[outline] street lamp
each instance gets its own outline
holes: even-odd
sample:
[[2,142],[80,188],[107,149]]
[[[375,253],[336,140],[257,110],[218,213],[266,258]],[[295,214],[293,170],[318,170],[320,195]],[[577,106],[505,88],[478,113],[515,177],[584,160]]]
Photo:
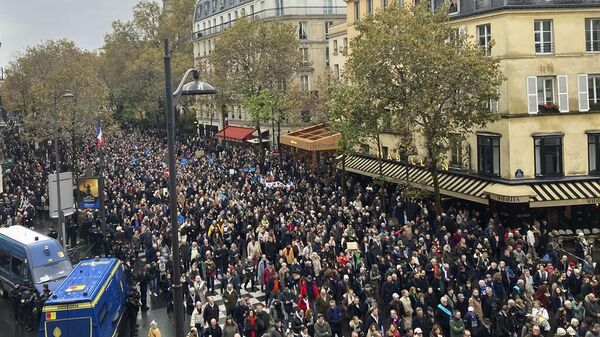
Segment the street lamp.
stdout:
[[[183,295],[181,281],[181,277],[179,247],[179,236],[177,219],[176,182],[175,147],[175,121],[174,110],[178,101],[181,96],[196,95],[209,95],[217,93],[215,88],[204,82],[200,81],[198,70],[192,68],[187,70],[176,90],[172,92],[171,58],[169,54],[169,46],[168,39],[164,39],[164,65],[165,77],[166,111],[167,131],[168,141],[169,197],[169,209],[172,234],[173,270],[173,297],[175,317],[175,337],[184,337],[183,324],[185,319],[183,313]],[[190,74],[194,77],[194,81],[184,84],[184,82]]]
[[[60,128],[57,124],[54,143],[55,147],[56,178],[57,199],[58,221],[58,226],[57,230],[61,231],[62,241],[63,247],[66,247],[66,232],[64,220],[64,214],[62,209],[60,187],[60,170],[61,172],[59,153],[59,142]],[[75,96],[69,91],[64,91],[60,94],[54,96],[53,104],[54,112],[56,116],[57,123],[59,122],[59,119],[57,107],[57,100],[60,98],[74,98]]]

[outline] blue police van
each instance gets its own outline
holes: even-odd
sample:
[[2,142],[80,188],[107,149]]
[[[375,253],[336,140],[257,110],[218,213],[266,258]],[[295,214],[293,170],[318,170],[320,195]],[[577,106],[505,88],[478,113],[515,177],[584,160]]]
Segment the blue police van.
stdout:
[[0,286],[5,294],[18,283],[33,288],[41,294],[44,284],[48,284],[50,290],[54,292],[72,270],[72,265],[66,253],[59,243],[54,239],[19,225],[16,225],[0,229]]
[[116,336],[125,310],[125,305],[129,289],[123,265],[117,258],[95,258],[97,259],[82,260],[48,300],[42,309],[39,337],[109,337]]

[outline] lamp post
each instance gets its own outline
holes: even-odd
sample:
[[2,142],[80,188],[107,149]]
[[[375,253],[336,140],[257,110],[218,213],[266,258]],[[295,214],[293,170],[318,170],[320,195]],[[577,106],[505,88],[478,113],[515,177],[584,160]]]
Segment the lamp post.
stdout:
[[[58,219],[58,226],[57,230],[61,232],[62,243],[63,247],[66,247],[66,232],[64,220],[64,214],[62,209],[60,187],[60,173],[61,169],[60,165],[59,146],[59,140],[60,128],[57,124],[57,128],[54,141],[55,153],[56,175],[57,202]],[[54,96],[53,105],[54,110],[56,117],[57,123],[59,118],[58,114],[57,103],[58,98],[73,98],[74,96],[71,92],[67,91],[63,91],[61,94]]]
[[[199,72],[195,69],[188,69],[184,75],[179,85],[174,92],[172,88],[171,59],[169,53],[169,44],[168,39],[164,39],[164,59],[167,128],[168,148],[169,190],[169,211],[172,236],[173,268],[173,296],[175,319],[175,337],[184,337],[183,324],[185,320],[183,313],[183,295],[181,281],[181,267],[179,249],[179,236],[177,218],[176,183],[175,146],[175,122],[174,109],[179,99],[183,95],[208,95],[215,94],[216,90],[210,85],[199,80]],[[184,84],[185,79],[192,73],[194,81]]]

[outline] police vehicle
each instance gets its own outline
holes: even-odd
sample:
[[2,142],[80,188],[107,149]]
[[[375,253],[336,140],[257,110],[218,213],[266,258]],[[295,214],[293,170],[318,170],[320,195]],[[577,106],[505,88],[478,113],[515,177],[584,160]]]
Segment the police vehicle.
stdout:
[[63,280],[72,272],[72,265],[66,253],[59,243],[54,239],[19,225],[15,225],[5,228],[0,228],[0,286],[6,294],[17,283],[34,288],[40,293],[43,291],[43,285],[48,284],[50,290],[55,291]]
[[125,305],[129,288],[122,263],[116,258],[97,258],[96,259],[82,260],[48,300],[43,307],[40,323],[39,337],[111,337],[116,335],[125,310]]

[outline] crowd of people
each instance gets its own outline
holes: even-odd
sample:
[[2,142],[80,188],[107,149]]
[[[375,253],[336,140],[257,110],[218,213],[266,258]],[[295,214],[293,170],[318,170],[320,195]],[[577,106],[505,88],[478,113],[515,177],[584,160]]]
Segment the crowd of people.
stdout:
[[[431,200],[407,200],[398,186],[376,184],[354,176],[343,181],[336,170],[325,170],[316,176],[307,166],[283,154],[266,153],[265,162],[260,164],[255,147],[244,145],[220,146],[215,139],[191,137],[178,140],[177,195],[169,196],[165,169],[166,147],[164,137],[150,132],[138,133],[126,128],[106,140],[105,190],[106,225],[102,224],[97,211],[82,210],[72,220],[70,233],[93,245],[92,255],[116,256],[124,261],[133,290],[126,308],[134,323],[139,310],[148,311],[148,299],[160,297],[167,301],[167,313],[173,313],[171,230],[179,230],[182,276],[186,317],[190,337],[284,337],[342,337],[549,337],[553,336],[600,337],[599,277],[586,236],[577,236],[577,247],[572,256],[561,249],[545,221],[517,224],[503,222],[499,214],[476,210],[460,204],[445,207],[444,213],[438,214]],[[43,209],[47,194],[44,182],[53,165],[33,155],[33,150],[5,131],[8,152],[17,159],[15,168],[8,174],[2,201],[2,225],[30,225],[36,209]],[[90,143],[79,155],[83,165],[97,166],[96,148]],[[168,218],[170,197],[177,198],[179,228],[172,229]],[[254,306],[242,291],[264,294],[264,300]],[[154,321],[147,336],[160,336],[159,324]],[[226,310],[220,310],[215,298],[218,293]]]

